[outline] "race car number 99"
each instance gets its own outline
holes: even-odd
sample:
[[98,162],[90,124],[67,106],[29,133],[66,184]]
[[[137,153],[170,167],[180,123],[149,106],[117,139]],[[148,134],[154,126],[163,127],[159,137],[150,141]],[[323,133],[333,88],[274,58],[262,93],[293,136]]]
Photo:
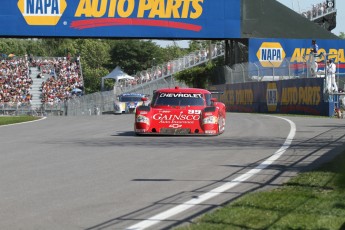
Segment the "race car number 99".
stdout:
[[188,110],[188,114],[201,114],[201,110]]

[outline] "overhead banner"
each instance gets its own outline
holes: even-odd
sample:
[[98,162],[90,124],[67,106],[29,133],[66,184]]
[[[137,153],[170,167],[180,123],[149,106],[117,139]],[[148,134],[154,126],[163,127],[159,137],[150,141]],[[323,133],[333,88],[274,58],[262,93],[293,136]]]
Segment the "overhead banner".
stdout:
[[[275,74],[290,74],[290,76],[294,74],[298,75],[302,72],[305,72],[306,64],[309,60],[310,54],[312,51],[312,39],[249,39],[249,59],[251,63],[255,63],[253,70],[260,68],[262,75],[272,75],[272,71],[276,71]],[[344,51],[345,47],[345,40],[340,39],[338,40],[318,40],[317,38],[316,43],[318,46],[318,56],[316,60],[318,63],[319,70],[324,70],[324,64],[325,58],[333,60],[337,67],[337,73],[341,73],[340,75],[345,73],[345,55]]]
[[149,38],[208,39],[240,38],[241,34],[240,12],[241,0],[1,0],[0,15],[0,36],[49,37],[90,37]]

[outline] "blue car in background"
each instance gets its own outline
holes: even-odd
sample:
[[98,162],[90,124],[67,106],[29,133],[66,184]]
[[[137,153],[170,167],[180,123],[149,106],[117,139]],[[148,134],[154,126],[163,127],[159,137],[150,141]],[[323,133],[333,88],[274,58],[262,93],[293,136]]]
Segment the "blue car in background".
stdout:
[[[132,93],[124,93],[126,94],[122,94],[118,95],[114,103],[114,113],[116,114],[131,113],[135,113],[137,107],[144,104],[148,104],[148,95],[144,94]],[[147,98],[145,99],[143,101],[143,98]]]

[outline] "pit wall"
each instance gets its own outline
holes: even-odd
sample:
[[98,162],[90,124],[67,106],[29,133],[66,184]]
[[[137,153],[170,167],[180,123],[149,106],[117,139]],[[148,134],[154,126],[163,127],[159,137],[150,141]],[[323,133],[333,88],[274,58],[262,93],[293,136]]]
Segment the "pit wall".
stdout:
[[228,112],[268,113],[291,114],[316,115],[323,116],[333,116],[334,112],[334,103],[325,96],[323,91],[324,87],[324,78],[305,78],[303,79],[296,79],[279,81],[253,82],[233,84],[215,85],[209,88],[209,90],[221,91],[224,94],[218,94],[218,100],[225,103]]

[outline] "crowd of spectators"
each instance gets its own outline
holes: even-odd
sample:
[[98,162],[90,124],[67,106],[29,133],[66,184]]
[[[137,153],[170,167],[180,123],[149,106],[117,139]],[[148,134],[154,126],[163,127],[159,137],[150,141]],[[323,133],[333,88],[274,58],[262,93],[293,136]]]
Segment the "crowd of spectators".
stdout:
[[1,60],[0,67],[0,103],[2,107],[5,105],[18,107],[19,106],[30,105],[31,100],[32,96],[30,92],[31,84],[32,86],[33,81],[29,74],[29,62],[24,58],[17,58],[19,59]]
[[73,59],[69,57],[63,57],[65,58],[52,59],[54,60],[35,61],[35,65],[39,68],[41,73],[42,73],[41,77],[47,76],[46,80],[42,82],[42,86],[41,87],[42,91],[41,102],[51,104],[64,101],[71,98],[81,94],[83,90],[83,80],[81,74],[79,62],[79,58]]
[[[329,11],[327,5],[327,1],[324,1],[324,2],[316,4],[313,4],[311,9],[307,11],[303,12],[302,11],[302,15],[309,19],[310,20],[312,20],[316,18],[324,15],[328,13]],[[332,9],[334,8],[329,8]]]
[[[25,57],[0,60],[0,108],[18,108],[21,106],[26,106],[30,107],[33,97],[32,92],[33,77],[40,78],[44,78],[41,87],[41,102],[51,104],[69,99],[82,94],[83,90],[83,81],[80,68],[79,57],[71,59],[70,56],[48,60],[25,55]],[[39,74],[36,76],[31,76],[30,66],[38,69]]]

